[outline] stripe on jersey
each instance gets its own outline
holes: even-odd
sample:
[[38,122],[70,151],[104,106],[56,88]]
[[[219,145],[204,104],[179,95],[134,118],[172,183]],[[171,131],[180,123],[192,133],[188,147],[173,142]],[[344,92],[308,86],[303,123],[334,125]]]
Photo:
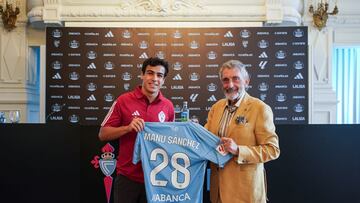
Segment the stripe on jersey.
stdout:
[[112,105],[110,109],[104,119],[102,123],[101,124],[102,128],[111,116],[113,112],[115,106],[117,102],[116,100]]

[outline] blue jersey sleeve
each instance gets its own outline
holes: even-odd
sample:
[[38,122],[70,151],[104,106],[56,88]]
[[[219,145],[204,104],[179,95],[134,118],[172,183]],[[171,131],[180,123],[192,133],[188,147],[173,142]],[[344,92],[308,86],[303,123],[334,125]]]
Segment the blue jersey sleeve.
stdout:
[[133,161],[132,159],[133,164],[137,164],[141,159],[141,139],[140,139],[142,135],[141,136],[141,132],[138,133],[134,146],[133,159]]
[[202,126],[198,124],[191,122],[190,125],[191,127],[193,132],[197,134],[201,141],[205,146],[204,147],[205,151],[204,155],[206,158],[208,160],[219,165],[219,167],[224,167],[225,163],[229,161],[232,157],[232,154],[229,153],[225,155],[223,155],[216,150],[217,147],[220,143],[220,139]]

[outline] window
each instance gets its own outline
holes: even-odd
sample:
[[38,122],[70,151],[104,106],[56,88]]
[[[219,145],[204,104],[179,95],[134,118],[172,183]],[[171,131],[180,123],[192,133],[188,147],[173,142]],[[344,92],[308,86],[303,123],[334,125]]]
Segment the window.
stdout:
[[337,99],[339,102],[337,106],[337,114],[336,123],[341,124],[351,124],[360,123],[360,47],[335,47],[333,55],[333,73],[332,78],[335,89],[337,95]]

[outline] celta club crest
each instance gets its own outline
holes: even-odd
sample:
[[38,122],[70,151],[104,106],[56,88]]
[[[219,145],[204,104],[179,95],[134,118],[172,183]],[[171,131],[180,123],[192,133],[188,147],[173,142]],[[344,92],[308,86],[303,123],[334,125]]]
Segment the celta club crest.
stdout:
[[107,199],[107,203],[109,203],[112,186],[113,179],[111,176],[115,170],[116,168],[116,164],[117,160],[113,158],[115,157],[114,153],[114,148],[111,144],[107,143],[102,149],[101,159],[98,155],[94,156],[93,161],[92,159],[91,163],[95,169],[100,168],[102,172],[105,176],[104,179],[104,183]]

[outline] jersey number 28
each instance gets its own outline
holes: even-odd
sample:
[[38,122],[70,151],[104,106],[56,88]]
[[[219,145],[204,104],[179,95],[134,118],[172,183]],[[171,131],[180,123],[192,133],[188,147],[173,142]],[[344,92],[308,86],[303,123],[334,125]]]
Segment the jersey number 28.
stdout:
[[[174,169],[175,169],[171,174],[171,181],[173,186],[178,189],[183,189],[185,188],[189,185],[190,181],[190,172],[187,168],[190,166],[190,162],[189,158],[186,154],[182,153],[176,153],[171,156],[171,164]],[[155,148],[151,153],[150,160],[152,161],[156,161],[157,157],[158,153],[159,154],[163,157],[162,162],[158,165],[150,172],[150,176],[151,184],[155,186],[161,186],[165,187],[167,185],[168,181],[164,180],[160,180],[156,179],[156,175],[162,170],[167,167],[169,163],[169,159],[168,155],[165,150],[164,150],[160,148]],[[183,182],[179,182],[178,179],[178,174],[179,172],[183,174],[184,178]],[[184,163],[184,167],[178,163],[178,159],[182,159]]]

